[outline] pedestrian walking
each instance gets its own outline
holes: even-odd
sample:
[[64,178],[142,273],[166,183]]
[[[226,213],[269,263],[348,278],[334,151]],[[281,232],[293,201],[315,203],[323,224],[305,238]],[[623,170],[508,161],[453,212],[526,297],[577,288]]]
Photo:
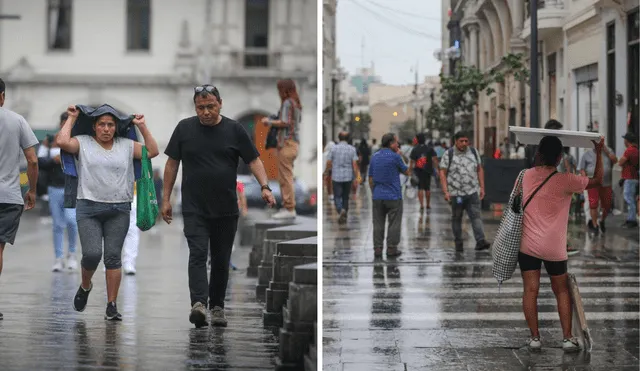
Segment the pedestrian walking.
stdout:
[[[165,152],[168,157],[165,167],[162,209],[163,219],[170,224],[172,220],[171,193],[175,184],[179,166],[182,161],[182,211],[184,223],[184,232],[189,248],[188,270],[191,305],[189,320],[197,327],[207,326],[207,303],[211,312],[212,324],[216,326],[227,326],[227,321],[224,310],[224,304],[229,272],[230,258],[236,232],[239,212],[236,194],[237,169],[240,158],[247,164],[261,186],[263,200],[271,207],[276,203],[267,182],[267,176],[258,152],[248,133],[239,123],[220,114],[222,99],[217,88],[209,84],[195,87],[193,99],[196,115],[180,121],[174,130]],[[212,264],[209,283],[207,279],[207,259],[210,249]]]
[[[612,187],[612,170],[613,166],[618,160],[612,149],[603,145],[602,154],[603,180],[601,185],[587,190],[590,215],[590,219],[588,222],[588,228],[591,233],[598,234],[600,230],[603,234],[606,232],[605,220],[611,210],[613,194]],[[596,154],[594,149],[590,149],[582,155],[578,168],[579,173],[583,176],[593,177],[596,163]],[[599,219],[599,208],[600,207],[601,215]]]
[[348,144],[349,135],[346,131],[339,133],[339,143],[332,148],[327,158],[326,171],[331,171],[332,177],[332,185],[336,210],[339,215],[339,224],[346,224],[349,207],[349,197],[352,185],[354,181],[358,183],[362,181],[358,164],[358,157],[356,149],[352,145]]
[[284,79],[277,82],[277,87],[281,102],[281,106],[278,119],[274,120],[268,117],[263,118],[263,123],[270,126],[278,129],[278,145],[277,149],[278,167],[278,180],[281,191],[283,202],[283,209],[272,216],[275,219],[290,219],[296,217],[296,209],[295,192],[293,172],[294,162],[298,154],[299,130],[302,114],[302,108],[299,96],[294,81],[290,79]]
[[324,146],[323,157],[323,166],[326,166],[323,170],[323,184],[327,191],[328,196],[330,202],[334,202],[333,189],[331,174],[331,170],[327,170],[326,167],[327,159],[331,150],[335,145],[335,141],[331,140]]
[[623,227],[628,228],[634,228],[638,227],[637,214],[637,205],[636,196],[638,195],[639,175],[639,152],[637,144],[637,137],[633,132],[628,132],[623,136],[624,140],[624,144],[626,148],[618,163],[622,168],[621,176],[623,184],[623,196],[628,208],[628,214]]
[[376,153],[380,150],[380,146],[377,142],[377,139],[373,138],[375,139],[372,139],[372,143],[371,150],[372,155]]
[[362,138],[359,144],[357,149],[359,161],[360,174],[362,178],[362,185],[366,181],[368,174],[368,168],[370,163],[371,155],[371,149],[368,144],[365,138]]
[[410,177],[410,170],[401,158],[398,137],[393,133],[386,133],[381,140],[382,148],[372,156],[369,172],[369,184],[372,191],[373,237],[374,257],[379,259],[382,255],[387,218],[389,223],[387,233],[387,257],[398,257],[401,253],[399,246],[401,235],[403,205],[400,173]]
[[565,249],[570,206],[573,194],[589,189],[596,189],[602,185],[603,173],[602,156],[603,138],[595,146],[596,162],[592,179],[584,176],[558,172],[557,167],[563,159],[563,149],[561,141],[557,137],[547,136],[542,139],[537,147],[536,166],[525,171],[522,181],[522,200],[524,207],[522,236],[518,260],[523,280],[523,310],[531,335],[529,347],[533,349],[540,349],[542,345],[538,326],[538,315],[537,300],[540,284],[540,273],[542,262],[550,278],[552,289],[556,298],[563,335],[562,347],[566,351],[579,350],[579,344],[572,334],[571,300],[568,287],[567,263],[568,255]]
[[[14,245],[16,236],[23,211],[33,209],[35,205],[38,176],[38,160],[35,146],[38,144],[38,140],[25,119],[20,115],[3,107],[6,94],[4,81],[0,78],[0,275],[2,271],[4,249],[7,243]],[[27,161],[27,173],[29,184],[29,189],[23,197],[20,182],[20,151],[24,154]],[[0,313],[0,321],[4,314]]]
[[125,275],[129,275],[131,276],[136,274],[136,265],[139,248],[140,236],[140,230],[137,225],[137,197],[136,186],[134,183],[133,194],[133,199],[131,206],[128,230],[124,242],[122,252],[122,268]]
[[[47,186],[48,201],[50,213],[52,217],[53,240],[55,261],[51,271],[55,272],[59,272],[66,268],[68,270],[73,271],[77,269],[76,249],[78,229],[76,219],[76,208],[64,208],[65,175],[61,163],[61,154],[56,135],[48,144],[49,146],[43,156],[39,157],[39,167],[45,175]],[[68,245],[67,255],[65,260],[63,243],[65,230],[67,231]],[[62,127],[67,120],[68,115],[65,111],[60,117],[59,126]]]
[[422,133],[417,135],[417,145],[412,150],[410,154],[410,168],[413,173],[415,168],[415,174],[418,178],[418,195],[420,206],[420,212],[423,213],[426,204],[426,208],[430,210],[431,184],[431,179],[434,168],[438,168],[438,161],[437,154],[433,148],[425,143],[426,139],[426,135]]
[[462,218],[465,210],[470,220],[476,242],[475,250],[487,250],[491,244],[486,240],[481,215],[481,200],[485,197],[484,172],[481,159],[475,148],[469,146],[468,136],[464,132],[459,132],[454,135],[454,146],[447,150],[440,163],[440,178],[445,200],[450,203],[452,210],[452,230],[454,235],[456,250],[463,250],[462,231]]
[[[82,282],[73,300],[74,310],[81,312],[85,310],[89,295],[93,287],[92,278],[103,255],[106,272],[107,304],[105,314],[105,320],[122,320],[122,315],[118,312],[116,302],[122,275],[122,251],[126,236],[130,228],[131,206],[134,194],[134,159],[141,159],[143,145],[130,139],[116,135],[120,120],[117,112],[103,114],[95,118],[93,126],[94,135],[77,135],[71,138],[71,132],[79,117],[80,109],[73,105],[67,108],[68,117],[59,134],[57,141],[61,149],[77,157],[77,167],[78,179],[76,213],[78,228],[82,251]],[[135,114],[131,123],[137,126],[142,134],[149,158],[158,156],[158,145],[147,127],[144,115]]]

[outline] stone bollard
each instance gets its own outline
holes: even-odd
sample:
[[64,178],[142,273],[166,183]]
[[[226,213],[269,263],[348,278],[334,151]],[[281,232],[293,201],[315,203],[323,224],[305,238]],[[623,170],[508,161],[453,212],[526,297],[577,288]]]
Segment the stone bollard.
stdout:
[[317,322],[314,322],[314,331],[313,335],[312,342],[309,347],[309,352],[304,357],[304,371],[317,371],[317,348],[316,344],[317,336]]
[[276,370],[280,371],[291,370],[304,370],[305,356],[309,349],[314,340],[314,329],[317,324],[317,263],[313,263],[294,267],[294,280],[289,285],[289,298],[286,306],[283,310],[284,325],[280,330],[279,337],[280,343],[279,354],[276,360]]
[[290,220],[284,220],[267,219],[263,220],[256,220],[253,226],[252,248],[249,259],[249,265],[247,269],[247,277],[258,277],[258,267],[262,261],[263,253],[263,247],[266,230],[273,228],[284,226],[292,225],[295,223]]
[[276,244],[282,241],[293,240],[308,237],[317,236],[317,223],[306,223],[268,229],[265,234],[262,259],[258,269],[258,283],[256,287],[256,296],[259,301],[264,301],[267,289],[272,278],[273,270],[273,258],[276,252]]
[[317,236],[302,239],[278,242],[276,245],[276,252],[273,257],[272,278],[266,291],[265,300],[265,309],[263,312],[263,322],[265,327],[280,327],[282,324],[282,309],[288,298],[289,290],[289,282],[293,281],[294,267],[301,265],[317,262],[318,244]]

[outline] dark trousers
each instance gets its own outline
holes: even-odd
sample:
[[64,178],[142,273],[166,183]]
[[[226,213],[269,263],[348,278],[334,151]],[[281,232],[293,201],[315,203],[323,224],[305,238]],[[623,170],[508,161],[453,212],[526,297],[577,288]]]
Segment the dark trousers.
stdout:
[[466,211],[470,220],[474,235],[477,243],[484,241],[485,237],[483,229],[483,225],[481,217],[481,201],[478,193],[474,193],[474,194],[462,197],[462,202],[458,204],[458,197],[451,195],[452,217],[452,229],[456,243],[462,243],[462,219],[464,211]]
[[389,218],[389,225],[387,233],[387,249],[392,248],[397,248],[400,242],[402,222],[403,204],[403,200],[373,200],[373,242],[374,248],[383,248],[385,233],[386,219]]
[[[188,268],[191,305],[200,302],[207,306],[207,295],[209,299],[209,309],[218,306],[224,309],[224,302],[229,275],[230,258],[238,223],[238,216],[214,218],[207,218],[191,214],[184,214],[184,233],[190,250]],[[207,263],[209,252],[209,246],[211,255],[211,269],[209,283],[207,279]]]
[[360,171],[363,182],[367,180],[369,164],[366,164],[360,163],[359,166]]
[[348,211],[349,205],[349,198],[351,190],[352,181],[344,182],[340,182],[332,181],[333,185],[334,201],[336,209],[339,214],[343,209]]

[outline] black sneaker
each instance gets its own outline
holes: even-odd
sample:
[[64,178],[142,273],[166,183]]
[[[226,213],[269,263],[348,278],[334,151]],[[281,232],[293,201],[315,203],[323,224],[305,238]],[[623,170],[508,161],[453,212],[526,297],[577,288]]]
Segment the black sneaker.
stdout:
[[79,312],[83,312],[85,310],[89,295],[92,289],[92,283],[91,286],[88,291],[81,287],[81,284],[74,298],[73,305],[74,309]]
[[0,313],[0,320],[3,320],[3,315],[4,314]]
[[116,303],[114,302],[109,302],[106,307],[105,320],[122,321],[122,315],[118,312]]
[[638,222],[636,221],[626,221],[623,225],[622,227],[626,229],[638,228]]
[[477,242],[475,249],[476,251],[480,251],[489,249],[491,246],[491,244],[485,240],[484,240]]
[[590,232],[594,234],[598,234],[599,230],[597,226],[593,223],[593,220],[589,220],[588,224],[588,228]]
[[599,224],[601,232],[602,233],[604,234],[606,231],[605,222],[603,219]]

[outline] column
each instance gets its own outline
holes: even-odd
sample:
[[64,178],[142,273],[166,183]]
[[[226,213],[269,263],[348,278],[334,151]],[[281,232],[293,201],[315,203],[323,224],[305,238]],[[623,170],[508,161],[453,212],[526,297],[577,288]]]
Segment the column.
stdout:
[[513,21],[513,32],[514,34],[518,33],[522,30],[524,22],[524,0],[512,0],[511,5]]
[[478,36],[479,28],[477,24],[472,24],[468,26],[469,30],[470,51],[469,60],[471,65],[478,67]]

